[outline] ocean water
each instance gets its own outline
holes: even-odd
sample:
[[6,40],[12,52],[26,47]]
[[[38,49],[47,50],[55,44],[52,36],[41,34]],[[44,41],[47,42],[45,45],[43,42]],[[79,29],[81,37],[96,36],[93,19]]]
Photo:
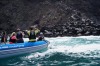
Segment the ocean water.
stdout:
[[79,37],[62,37],[50,38],[46,38],[46,41],[47,39],[50,43],[47,50],[42,52],[37,52],[25,55],[10,57],[11,58],[0,59],[0,66],[100,66],[100,36],[81,36]]

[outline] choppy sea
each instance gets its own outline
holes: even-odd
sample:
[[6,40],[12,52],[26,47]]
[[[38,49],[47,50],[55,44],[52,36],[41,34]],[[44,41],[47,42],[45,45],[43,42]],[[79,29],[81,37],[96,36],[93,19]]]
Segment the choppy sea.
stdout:
[[100,66],[100,36],[82,36],[78,37],[61,37],[44,38],[50,42],[50,43],[47,50],[41,52],[37,52],[25,55],[16,56],[8,58],[0,59],[0,66]]

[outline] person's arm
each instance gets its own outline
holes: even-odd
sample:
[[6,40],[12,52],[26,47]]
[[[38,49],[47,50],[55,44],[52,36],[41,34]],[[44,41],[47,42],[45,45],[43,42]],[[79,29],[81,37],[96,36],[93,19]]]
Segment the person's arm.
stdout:
[[24,32],[21,32],[22,36],[23,38],[25,34]]
[[35,29],[35,34],[38,38],[40,31],[39,29],[38,29],[36,31]]
[[4,42],[6,45],[6,36],[4,36]]
[[25,34],[29,35],[29,31],[27,30],[25,30]]

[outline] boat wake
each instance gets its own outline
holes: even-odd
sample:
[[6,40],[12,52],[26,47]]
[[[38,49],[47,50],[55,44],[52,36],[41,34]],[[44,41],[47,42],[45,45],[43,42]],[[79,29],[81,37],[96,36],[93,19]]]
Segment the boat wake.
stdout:
[[68,65],[72,66],[81,65],[79,66],[83,65],[88,66],[95,65],[93,66],[98,65],[100,65],[98,58],[99,60],[100,58],[100,36],[82,36],[80,37],[64,37],[50,38],[46,38],[46,40],[50,41],[50,43],[47,51],[40,53],[39,52],[31,54],[28,56],[27,57],[28,60],[32,61],[32,59],[35,59],[34,63],[32,64],[42,66],[48,65],[52,65],[50,66],[54,65],[58,66],[59,65],[63,65],[61,66]]
[[94,55],[92,54],[96,55],[95,54],[99,56],[97,57],[100,57],[99,53],[100,55],[100,37],[98,36],[90,36],[84,37],[86,36],[82,36],[80,37],[64,37],[50,38],[46,38],[49,42],[50,40],[50,43],[47,51],[42,53],[35,53],[34,56],[38,55],[37,56],[39,55],[39,58],[41,56],[45,56],[47,54],[51,54],[57,52],[63,53],[66,54],[71,53],[76,54],[74,53],[81,54],[85,54]]

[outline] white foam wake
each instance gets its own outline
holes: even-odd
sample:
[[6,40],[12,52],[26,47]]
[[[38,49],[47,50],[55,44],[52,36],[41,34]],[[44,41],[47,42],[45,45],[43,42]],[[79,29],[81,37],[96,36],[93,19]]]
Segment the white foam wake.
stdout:
[[100,53],[100,36],[82,36],[78,37],[63,37],[49,38],[44,38],[50,42],[50,43],[48,47],[48,50],[44,52],[41,53],[37,52],[36,53],[29,56],[29,58],[36,57],[41,57],[42,55],[42,57],[48,54],[48,55],[56,52],[66,53],[64,54],[69,53],[83,53],[88,54],[95,51],[99,51],[97,52]]

